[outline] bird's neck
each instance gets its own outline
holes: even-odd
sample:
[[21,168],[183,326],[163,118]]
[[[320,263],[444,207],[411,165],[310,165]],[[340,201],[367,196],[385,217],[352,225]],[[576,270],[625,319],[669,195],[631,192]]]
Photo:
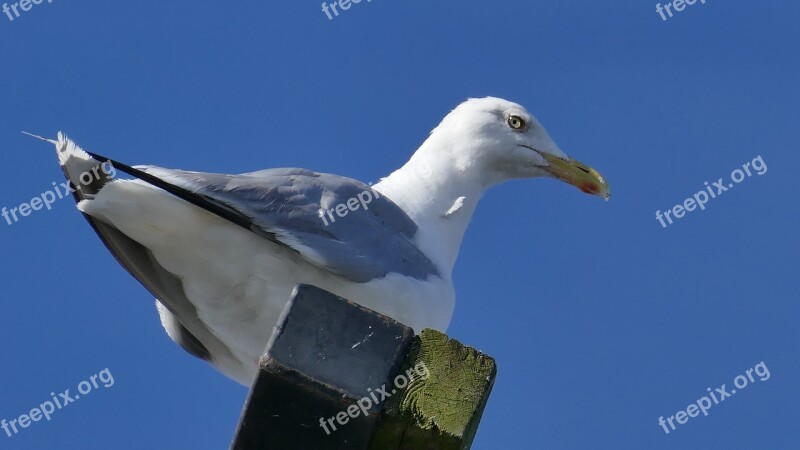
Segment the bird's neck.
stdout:
[[438,266],[443,276],[450,278],[464,236],[470,221],[480,199],[488,186],[482,179],[476,168],[472,167],[469,162],[457,162],[451,157],[452,153],[438,148],[436,152],[429,151],[424,144],[414,155],[409,162],[374,186],[376,190],[387,197],[404,210],[419,227],[418,232],[414,239],[419,248]]

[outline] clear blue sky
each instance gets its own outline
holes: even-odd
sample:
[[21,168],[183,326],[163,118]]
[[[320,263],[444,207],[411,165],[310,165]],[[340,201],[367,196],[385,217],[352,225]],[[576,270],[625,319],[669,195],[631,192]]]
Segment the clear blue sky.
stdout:
[[[469,230],[454,274],[459,302],[448,334],[497,358],[500,371],[474,449],[796,449],[800,394],[797,176],[800,108],[797,1],[706,0],[663,22],[652,1],[362,1],[331,22],[320,9],[320,1],[72,2],[57,0],[36,5],[12,22],[0,14],[0,146],[3,150],[1,206],[14,207],[47,190],[61,176],[52,148],[20,135],[20,129],[51,135],[62,129],[86,148],[129,163],[231,173],[295,165],[372,181],[401,165],[447,112],[467,97],[495,95],[521,103],[538,116],[564,151],[600,170],[611,182],[615,197],[608,204],[551,180],[522,180],[495,188],[484,199]],[[68,199],[10,226],[0,220],[0,362],[0,418],[10,420],[108,367],[116,380],[9,439],[0,429],[0,449],[224,449],[229,443],[247,391],[173,345],[162,330],[150,295],[116,263]],[[760,155],[768,168],[664,229],[654,217]],[[659,416],[672,416],[724,382],[730,392],[735,377],[763,361],[771,374],[667,435],[658,424]]]

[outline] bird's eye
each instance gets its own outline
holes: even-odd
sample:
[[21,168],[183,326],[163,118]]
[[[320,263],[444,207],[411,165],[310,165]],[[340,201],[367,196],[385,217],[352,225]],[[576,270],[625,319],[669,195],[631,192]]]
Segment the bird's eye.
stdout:
[[519,116],[515,115],[510,115],[507,122],[510,127],[515,130],[521,130],[525,129],[526,125],[526,123],[524,119]]

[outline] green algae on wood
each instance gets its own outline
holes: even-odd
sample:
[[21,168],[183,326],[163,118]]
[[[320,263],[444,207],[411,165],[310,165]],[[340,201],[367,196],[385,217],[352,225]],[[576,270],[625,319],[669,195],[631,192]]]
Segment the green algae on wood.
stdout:
[[437,331],[425,329],[412,342],[408,354],[398,377],[410,373],[414,374],[406,389],[389,398],[376,427],[370,445],[370,450],[467,450],[471,446],[496,376],[496,364],[493,358],[448,337]]

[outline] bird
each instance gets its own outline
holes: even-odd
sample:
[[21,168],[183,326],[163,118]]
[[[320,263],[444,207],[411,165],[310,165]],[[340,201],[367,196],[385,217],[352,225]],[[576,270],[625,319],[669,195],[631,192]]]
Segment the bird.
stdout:
[[[419,331],[425,328],[447,331],[454,310],[456,295],[452,274],[467,227],[483,194],[492,187],[512,179],[544,177],[559,179],[589,194],[608,200],[611,194],[608,182],[597,171],[565,154],[533,115],[519,104],[495,97],[467,99],[447,114],[405,164],[373,185],[347,177],[297,168],[274,168],[236,175],[168,169],[150,165],[131,166],[83,149],[60,131],[55,139],[39,138],[54,144],[62,171],[73,187],[78,208],[118,262],[155,297],[158,314],[168,337],[192,355],[206,361],[231,379],[249,387],[257,374],[259,360],[296,284],[311,284],[390,317]],[[96,171],[101,164],[114,166],[115,171]],[[131,177],[117,177],[117,168]],[[91,172],[99,177],[81,177]]]

